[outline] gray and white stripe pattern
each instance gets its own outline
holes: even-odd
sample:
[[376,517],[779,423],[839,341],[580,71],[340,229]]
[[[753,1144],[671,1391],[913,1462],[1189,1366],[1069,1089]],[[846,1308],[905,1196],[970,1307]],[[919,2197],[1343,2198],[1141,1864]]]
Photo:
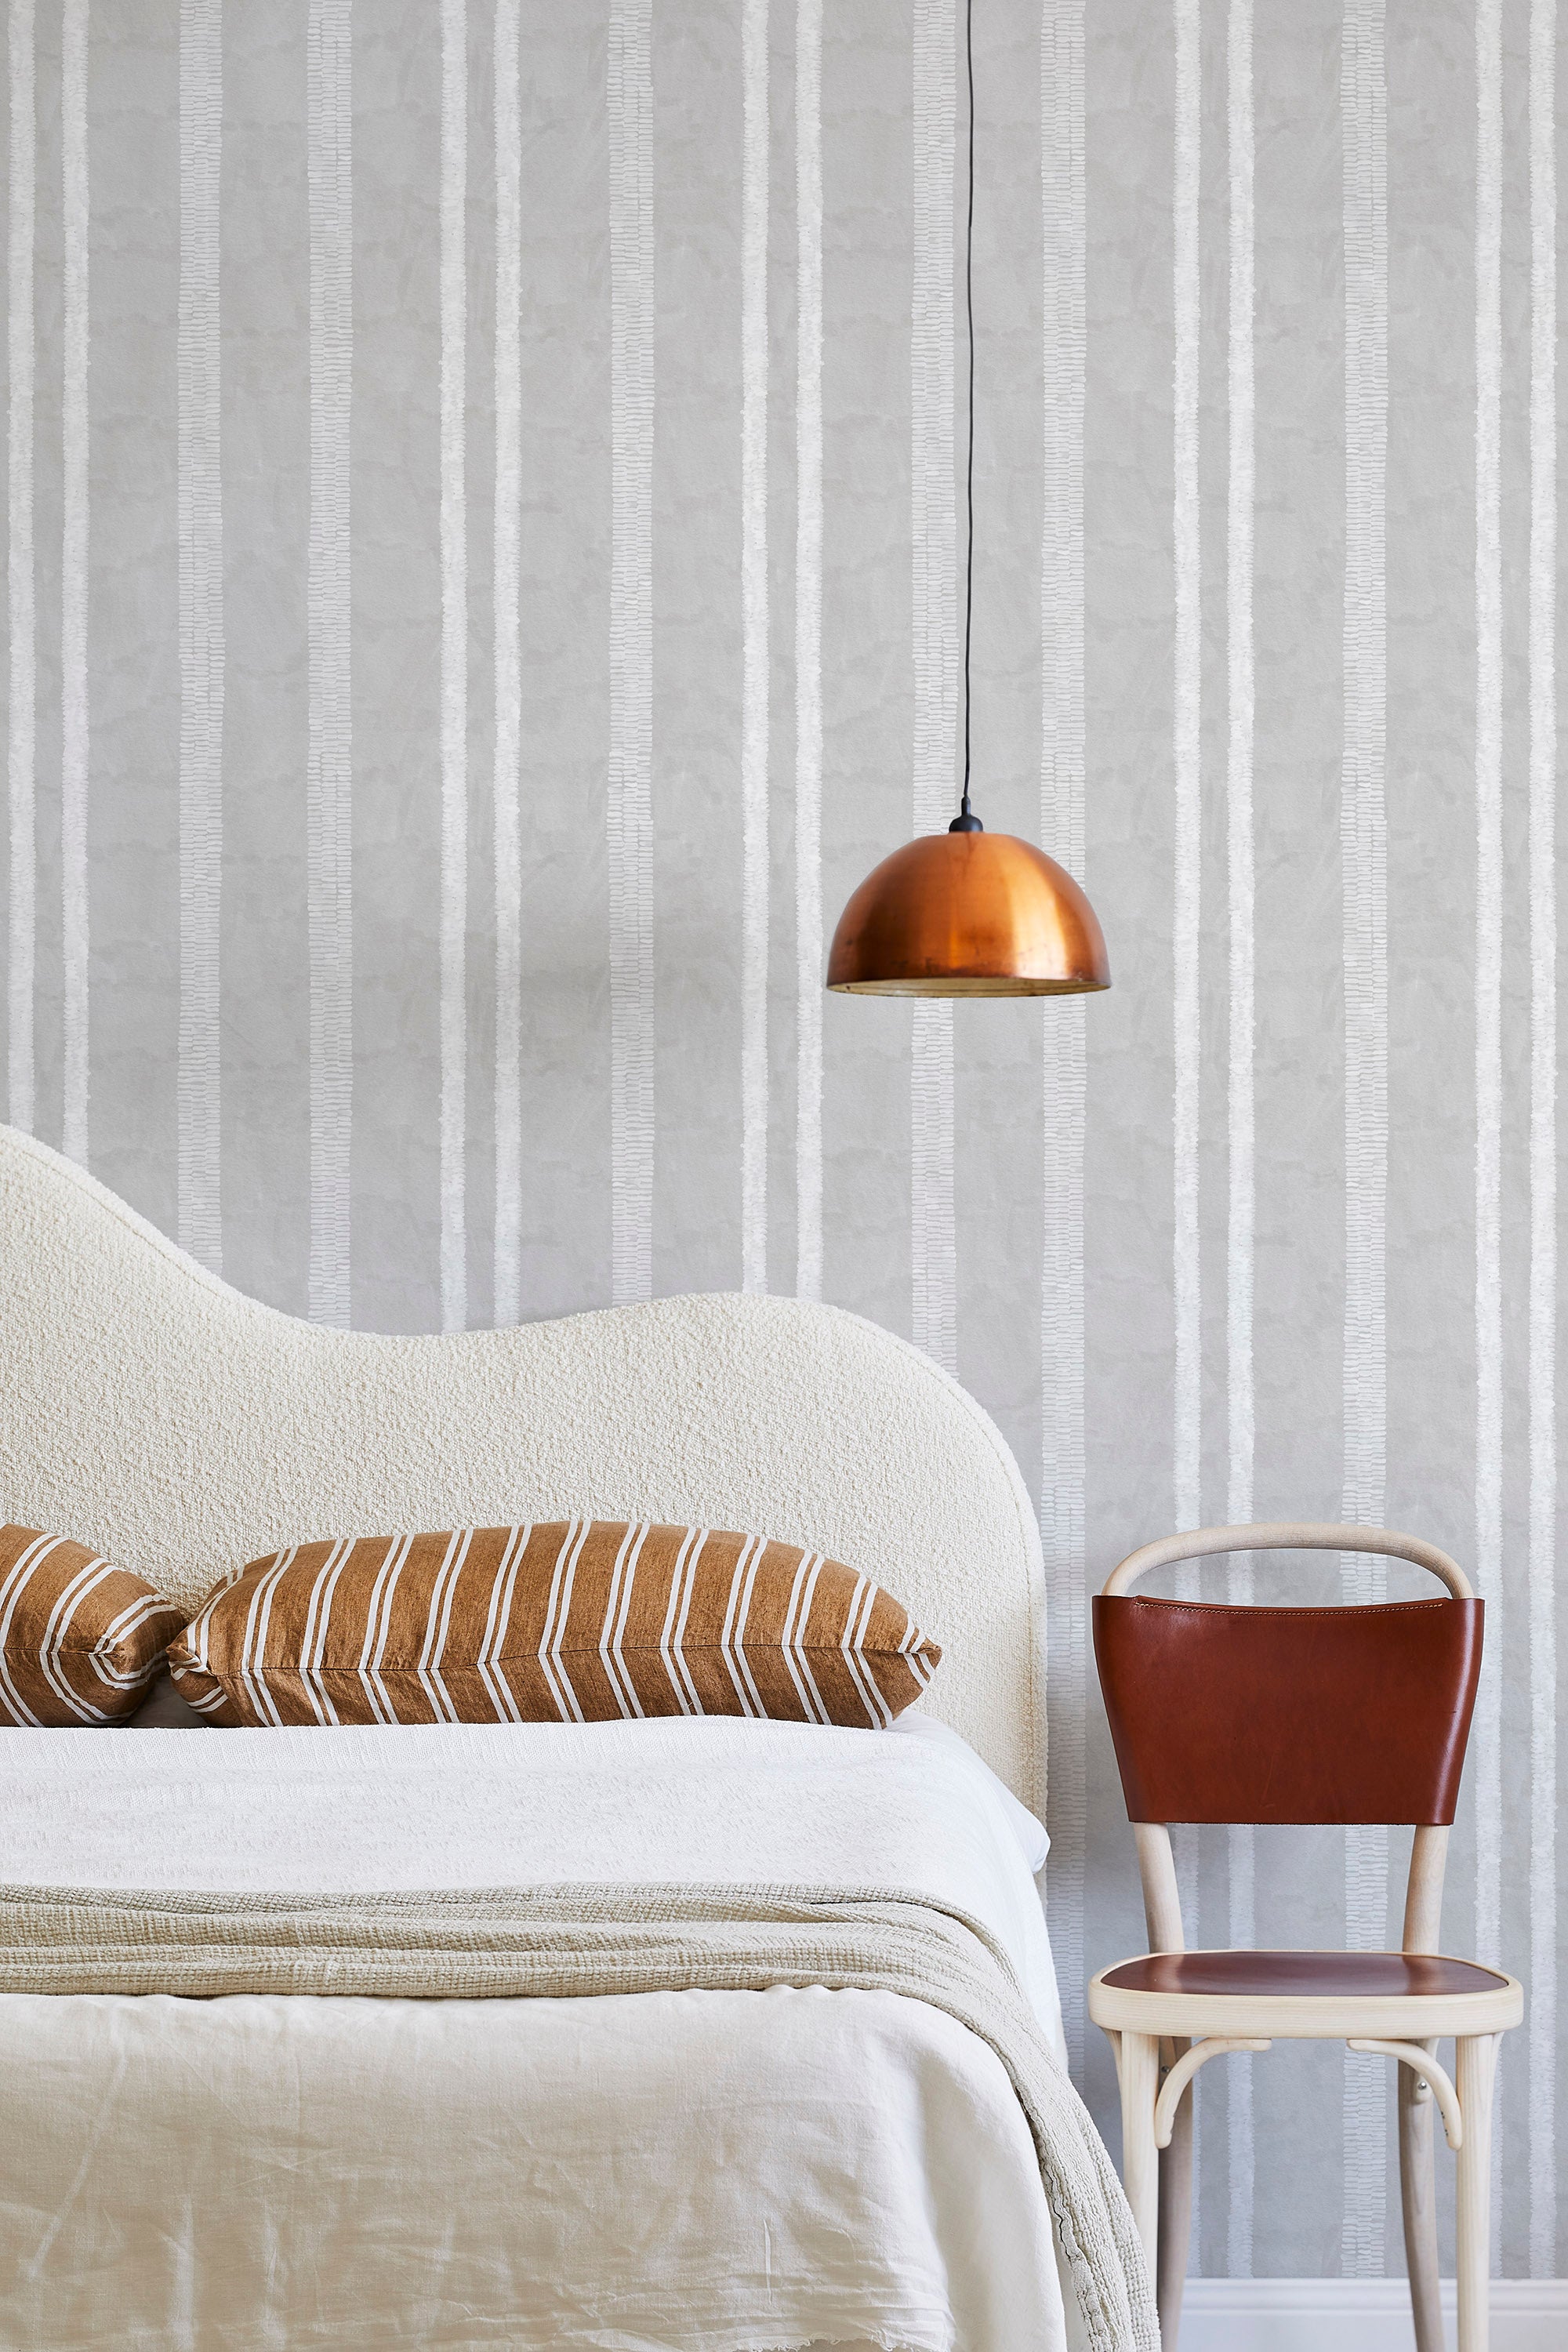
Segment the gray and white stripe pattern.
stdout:
[[[404,0],[310,0],[296,10],[5,0],[6,605],[0,872],[0,1106],[271,1305],[405,1330],[568,1311],[659,1290],[768,1281],[891,1322],[961,1369],[1026,1465],[1047,1561],[1051,1918],[1079,2078],[1114,2137],[1113,2068],[1071,1990],[1125,1932],[1132,1866],[1100,1739],[1086,1600],[1118,1551],[1178,1520],[1340,1508],[1405,1519],[1473,1565],[1489,1597],[1487,1672],[1449,1894],[1447,1939],[1529,1976],[1531,2017],[1503,2054],[1501,2270],[1563,2273],[1560,1375],[1556,404],[1559,0],[1388,10],[1385,0],[1177,0],[1142,16],[1043,0],[1038,22],[979,6],[982,816],[1038,835],[1091,889],[1117,975],[1110,998],[956,1013],[986,1066],[972,1108],[945,1008],[909,1008],[823,998],[824,939],[873,851],[952,814],[962,589],[962,16],[953,0],[828,13],[820,0],[606,0],[602,11],[450,0],[423,10],[413,82]],[[1399,2270],[1387,2067],[1355,2058],[1323,2166],[1286,2196],[1249,2147],[1290,2087],[1279,2056],[1205,2075],[1205,2268]],[[1194,1940],[1294,1939],[1305,1924],[1268,1833],[1181,1832],[1182,1885]],[[1382,1840],[1361,1838],[1316,1893],[1312,1934],[1385,1943],[1398,1926]],[[1211,1599],[1254,1590],[1242,1559],[1182,1576]],[[955,1247],[953,1134],[984,1248]],[[647,1559],[628,1548],[619,1594],[647,1595]],[[603,1669],[635,1704],[613,1628]]]
[[1531,1771],[1529,2091],[1530,2275],[1551,2278],[1555,2267],[1558,2160],[1557,1738],[1557,1214],[1556,624],[1557,499],[1555,0],[1532,0],[1530,22],[1531,379],[1530,404],[1529,838],[1531,998],[1529,1365],[1529,1590]]
[[768,489],[769,17],[769,0],[742,0],[742,645],[741,786],[742,805],[741,1124],[742,1139],[741,1275],[743,1290],[766,1290],[767,1252],[770,698]]
[[611,405],[613,536],[610,624],[610,759],[607,812],[610,895],[612,1299],[618,1305],[651,1295],[654,1124],[652,785],[652,483],[654,411],[654,230],[652,141],[651,0],[611,0],[608,60],[612,351]]
[[493,58],[495,236],[493,593],[493,944],[495,987],[493,1317],[498,1325],[514,1324],[521,1317],[521,645],[520,637],[521,242],[519,0],[496,0]]
[[8,855],[8,945],[7,966],[8,1114],[10,1123],[30,1132],[35,1118],[36,894],[36,619],[34,568],[34,415],[35,364],[34,252],[36,220],[36,75],[34,0],[11,0],[8,22],[9,142],[7,555],[9,690],[7,736]]
[[[1386,1433],[1385,1255],[1388,1040],[1385,805],[1385,525],[1387,413],[1386,87],[1383,0],[1346,0],[1342,53],[1346,531],[1343,622],[1344,732],[1341,801],[1345,1060],[1345,1251],[1342,1517],[1346,1522],[1381,1525],[1384,1517]],[[1342,2257],[1347,2277],[1383,2274],[1387,2090],[1382,2062],[1347,2053],[1343,2104],[1344,2166]],[[1384,1829],[1352,1829],[1347,1835],[1346,1935],[1352,1947],[1379,1948],[1386,1943],[1388,1840]],[[1342,1563],[1345,1599],[1357,1603],[1382,1598],[1387,1580],[1377,1559],[1348,1555]]]
[[225,671],[220,307],[220,218],[223,103],[222,0],[182,0],[180,17],[181,146],[179,389],[180,784],[180,997],[177,1087],[179,1241],[184,1248],[216,1273],[222,1265],[220,975]]
[[[915,0],[913,24],[913,286],[911,328],[911,471],[913,680],[913,826],[917,835],[942,830],[954,809],[958,675],[954,457],[953,213],[956,96],[954,0]],[[949,1371],[956,1370],[956,1243],[953,1194],[954,1088],[952,1002],[918,998],[913,1004],[910,1086],[912,1331],[915,1341]]]
[[87,89],[89,0],[63,0],[61,20],[62,299],[61,501],[61,1003],[62,1150],[84,1165],[89,1152],[89,961],[88,817],[89,730],[88,658],[89,486],[89,199]]
[[443,1328],[460,1329],[468,1321],[466,1198],[467,1156],[468,685],[467,359],[468,0],[443,0],[440,216],[440,568],[441,572],[440,852],[440,1102],[439,1110],[440,1289]]
[[[1041,1347],[1042,1412],[1041,1538],[1050,1594],[1048,1778],[1052,1834],[1049,1883],[1053,1943],[1066,1981],[1083,1979],[1087,1825],[1084,1724],[1088,1660],[1085,1423],[1084,1171],[1087,1069],[1084,1003],[1070,997],[1046,1003],[1043,1025],[1044,1129]],[[1041,824],[1045,845],[1076,876],[1082,876],[1085,847],[1084,559],[1083,517],[1086,223],[1084,136],[1084,0],[1050,0],[1043,18],[1041,55],[1044,295],[1044,484],[1041,607],[1043,649]],[[1081,2081],[1083,2023],[1078,2004],[1068,2004],[1068,2060]]]
[[352,75],[352,0],[310,0],[308,39],[308,158],[310,278],[310,520],[307,593],[309,632],[309,744],[308,805],[311,1202],[309,1309],[316,1321],[344,1327],[351,1321],[350,1196],[353,1071],[352,783],[350,459],[353,339]]
[[823,927],[821,859],[822,763],[823,369],[822,0],[797,0],[795,47],[796,350],[796,511],[795,645],[795,811],[796,1003],[796,1131],[795,1136],[796,1295],[810,1300],[821,1297],[823,1279]]
[[[1252,0],[1230,0],[1227,50],[1229,295],[1227,349],[1229,443],[1226,529],[1226,599],[1228,731],[1226,780],[1227,922],[1229,972],[1227,1102],[1228,1176],[1226,1255],[1227,1426],[1226,1520],[1238,1525],[1253,1519],[1255,1453],[1254,1287],[1256,1222],[1255,1075],[1256,977],[1254,793],[1255,259]],[[1252,2275],[1255,2149],[1253,2062],[1242,2053],[1227,2063],[1227,2275],[1243,2279]],[[1251,1825],[1235,1825],[1228,1832],[1228,1936],[1233,1948],[1250,1948],[1256,1940],[1256,1839]],[[1229,1599],[1247,1606],[1255,1598],[1251,1554],[1237,1554],[1229,1563]]]

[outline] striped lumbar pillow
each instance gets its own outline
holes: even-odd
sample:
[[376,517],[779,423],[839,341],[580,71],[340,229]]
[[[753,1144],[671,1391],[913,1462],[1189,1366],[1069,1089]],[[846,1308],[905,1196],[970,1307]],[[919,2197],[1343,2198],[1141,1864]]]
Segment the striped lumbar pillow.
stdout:
[[748,1716],[875,1727],[887,1725],[923,1691],[942,1654],[888,1593],[838,1561],[754,1536],[642,1523],[579,1520],[304,1544],[252,1562],[210,1596],[169,1654],[180,1693],[215,1724],[247,1725],[599,1720],[677,1714]]
[[47,1727],[109,1724],[134,1713],[167,1645],[184,1622],[187,1612],[160,1597],[141,1577],[110,1563],[80,1543],[15,1524],[0,1526],[0,1725]]

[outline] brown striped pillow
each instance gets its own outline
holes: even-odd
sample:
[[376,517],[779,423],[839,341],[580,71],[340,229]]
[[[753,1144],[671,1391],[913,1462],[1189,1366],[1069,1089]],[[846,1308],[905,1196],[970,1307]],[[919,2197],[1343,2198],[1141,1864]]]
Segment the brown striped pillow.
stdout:
[[170,1641],[185,1622],[186,1612],[160,1597],[140,1576],[114,1566],[79,1542],[17,1525],[0,1526],[0,1725],[47,1727],[110,1724],[133,1714]]
[[681,1714],[744,1716],[870,1727],[886,1727],[923,1691],[941,1656],[896,1601],[864,1576],[822,1555],[750,1535],[644,1523],[576,1521],[307,1543],[252,1562],[211,1595],[169,1654],[180,1694],[216,1725],[271,1725],[599,1720]]

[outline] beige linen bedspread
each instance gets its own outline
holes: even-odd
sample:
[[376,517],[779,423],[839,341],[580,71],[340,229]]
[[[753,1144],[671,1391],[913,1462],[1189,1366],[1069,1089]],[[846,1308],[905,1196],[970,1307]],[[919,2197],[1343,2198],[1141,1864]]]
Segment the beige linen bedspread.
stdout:
[[929,2002],[978,2035],[1002,2061],[1027,2118],[1085,2334],[1098,2352],[1158,2352],[1158,2329],[1143,2253],[1109,2156],[1027,2005],[1006,1958],[979,1922],[915,1895],[806,1886],[595,1885],[363,1895],[187,1894],[0,1887],[0,1990],[29,1994],[298,1994],[446,1999],[595,1996],[674,1990],[763,1991],[781,1985],[895,1993]]

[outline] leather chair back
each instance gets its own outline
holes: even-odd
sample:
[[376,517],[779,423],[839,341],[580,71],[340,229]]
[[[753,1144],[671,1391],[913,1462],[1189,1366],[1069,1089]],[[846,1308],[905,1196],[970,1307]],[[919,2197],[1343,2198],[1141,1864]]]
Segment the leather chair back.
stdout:
[[1094,1648],[1130,1817],[1133,1822],[1447,1825],[1452,1823],[1476,1694],[1482,1645],[1483,1602],[1450,1597],[1373,1606],[1300,1609],[1201,1604],[1102,1592],[1094,1601]]

